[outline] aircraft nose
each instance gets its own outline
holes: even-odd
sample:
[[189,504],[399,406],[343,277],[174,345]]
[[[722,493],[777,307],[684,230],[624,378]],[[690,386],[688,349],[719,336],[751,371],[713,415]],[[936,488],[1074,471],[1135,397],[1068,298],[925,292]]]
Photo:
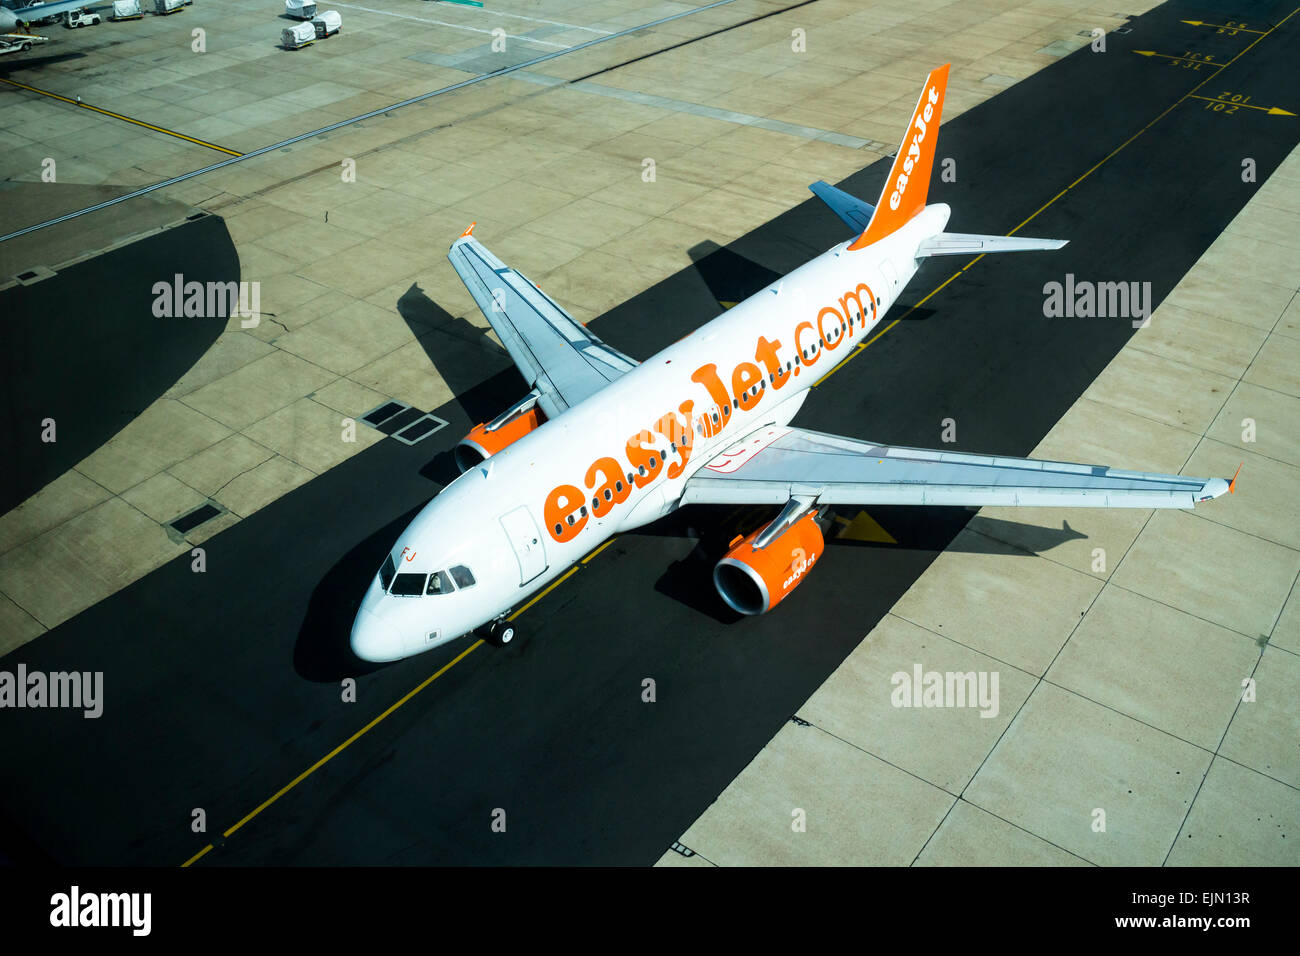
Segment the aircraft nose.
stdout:
[[356,617],[351,632],[350,643],[352,651],[359,659],[371,662],[385,662],[397,660],[404,656],[403,642],[400,634],[397,630],[369,611],[360,609]]

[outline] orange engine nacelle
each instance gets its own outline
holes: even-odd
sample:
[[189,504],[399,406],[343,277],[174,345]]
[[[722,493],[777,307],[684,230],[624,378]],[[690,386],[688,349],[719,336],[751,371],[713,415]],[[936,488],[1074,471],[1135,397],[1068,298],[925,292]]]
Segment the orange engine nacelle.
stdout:
[[816,520],[816,512],[809,512],[761,550],[754,550],[753,542],[764,529],[760,528],[735,543],[715,567],[713,576],[716,589],[729,606],[742,614],[755,615],[767,612],[779,603],[797,586],[821,555],[824,541],[821,529]]
[[536,405],[508,420],[493,430],[488,430],[488,424],[482,423],[476,426],[458,443],[453,452],[454,459],[461,473],[469,470],[537,428],[546,420],[543,412]]

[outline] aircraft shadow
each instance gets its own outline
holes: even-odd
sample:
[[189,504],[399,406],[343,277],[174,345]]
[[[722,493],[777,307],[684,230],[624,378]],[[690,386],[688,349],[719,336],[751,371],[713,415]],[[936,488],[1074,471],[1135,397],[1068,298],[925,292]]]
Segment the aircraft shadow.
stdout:
[[387,665],[362,661],[353,655],[350,646],[351,626],[363,596],[394,540],[424,506],[422,503],[371,534],[348,551],[323,577],[313,591],[294,648],[294,669],[303,679],[318,683],[335,683],[346,677],[353,677],[379,670]]
[[715,300],[725,308],[745,300],[760,290],[781,278],[781,274],[713,241],[704,241],[689,249],[688,253],[698,274]]
[[454,317],[425,294],[418,284],[413,284],[396,302],[396,308],[470,421],[476,423],[491,419],[522,396],[527,389],[505,350],[490,338],[487,332],[463,317]]
[[6,77],[14,72],[32,69],[51,64],[59,63],[70,60],[85,58],[85,54],[78,52],[64,53],[23,57],[19,54],[20,58],[0,60],[0,76]]
[[[832,525],[825,538],[827,549],[871,549],[916,552],[939,552],[947,550],[963,553],[1034,556],[1072,540],[1087,539],[1086,535],[1070,527],[1066,520],[1057,528],[980,516],[976,534],[959,536],[975,515],[970,508],[871,507],[869,526],[859,516],[863,509],[832,509]],[[668,565],[654,585],[655,590],[726,626],[743,619],[721,599],[712,583],[712,570],[736,536],[749,533],[774,518],[777,509],[768,507],[688,506],[634,532],[639,535],[696,540],[696,545],[687,556]],[[864,526],[881,540],[863,540]]]

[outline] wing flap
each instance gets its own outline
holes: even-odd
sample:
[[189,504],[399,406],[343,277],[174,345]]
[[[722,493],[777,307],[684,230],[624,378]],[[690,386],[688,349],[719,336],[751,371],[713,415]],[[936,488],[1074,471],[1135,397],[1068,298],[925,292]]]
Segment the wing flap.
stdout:
[[795,494],[814,495],[819,504],[869,504],[975,506],[998,505],[1080,507],[1186,508],[1229,491],[1227,480],[1117,470],[1100,466],[888,446],[793,428],[735,468],[725,452],[696,473],[684,488],[682,503],[781,504]]

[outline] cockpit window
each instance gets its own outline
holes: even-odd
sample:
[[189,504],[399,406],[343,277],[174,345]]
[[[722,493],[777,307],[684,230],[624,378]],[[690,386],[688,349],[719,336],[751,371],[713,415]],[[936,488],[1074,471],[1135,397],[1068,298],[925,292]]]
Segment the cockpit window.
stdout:
[[423,593],[425,585],[425,575],[420,573],[402,573],[396,575],[389,591],[390,595],[403,596],[417,596]]
[[392,557],[390,553],[385,559],[379,573],[381,586],[384,591],[388,591],[393,579],[395,572],[395,565]]
[[429,575],[427,590],[424,592],[431,595],[452,593],[455,590],[451,580],[446,571],[438,571]]
[[450,573],[458,588],[465,588],[473,586],[476,582],[474,576],[466,566],[460,565],[451,568]]

